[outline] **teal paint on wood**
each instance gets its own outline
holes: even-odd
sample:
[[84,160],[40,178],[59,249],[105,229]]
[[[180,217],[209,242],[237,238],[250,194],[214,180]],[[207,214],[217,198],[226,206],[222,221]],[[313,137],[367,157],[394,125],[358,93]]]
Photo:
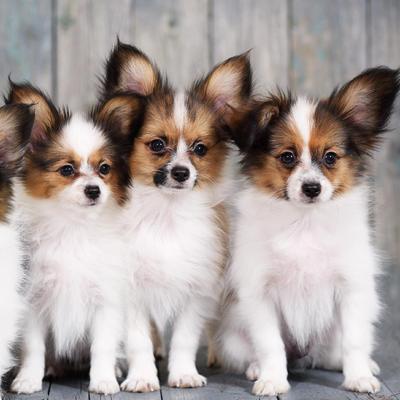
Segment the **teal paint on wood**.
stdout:
[[[390,126],[392,130],[387,133],[381,151],[377,154],[375,166],[375,208],[377,237],[380,249],[384,250],[384,258],[393,264],[398,265],[400,258],[400,141],[400,100],[398,100]],[[396,0],[374,1],[370,2],[369,46],[370,66],[386,64],[393,68],[399,68],[400,64],[400,2]],[[396,273],[400,274],[400,270]]]
[[13,80],[29,80],[50,93],[52,92],[52,35],[51,0],[2,0],[0,3],[0,90],[3,91],[7,88],[7,77],[10,73]]
[[335,86],[354,76],[367,66],[366,28],[366,0],[322,0],[318,1],[308,0],[292,0],[290,12],[291,17],[290,26],[291,63],[290,68],[290,85],[294,90],[304,94],[318,96],[327,96]]
[[158,65],[161,71],[167,74],[172,84],[181,89],[190,85],[194,79],[208,72],[209,66],[209,46],[207,38],[209,34],[208,15],[208,0],[136,0],[135,7],[134,43],[153,59]]

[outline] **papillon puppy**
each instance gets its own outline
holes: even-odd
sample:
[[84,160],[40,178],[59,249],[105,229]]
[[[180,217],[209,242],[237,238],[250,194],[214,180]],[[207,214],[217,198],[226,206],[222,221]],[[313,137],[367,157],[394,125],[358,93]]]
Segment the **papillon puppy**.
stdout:
[[11,350],[12,344],[16,341],[24,309],[24,303],[21,291],[24,277],[23,268],[22,245],[15,224],[12,179],[20,172],[23,156],[29,137],[33,121],[33,114],[26,105],[8,105],[0,108],[0,253],[2,257],[0,272],[0,319],[1,323],[0,336],[0,399],[1,397],[1,378],[13,365]]
[[197,372],[195,360],[201,334],[206,321],[214,317],[221,289],[221,281],[227,253],[227,220],[224,202],[232,191],[233,183],[231,176],[235,158],[229,137],[239,120],[241,109],[248,101],[251,89],[251,71],[247,55],[234,57],[215,67],[206,78],[199,80],[187,92],[175,92],[161,76],[156,66],[140,50],[119,42],[108,60],[104,85],[105,96],[118,92],[128,92],[137,97],[137,105],[132,108],[130,124],[136,121],[137,130],[134,136],[129,162],[132,180],[124,215],[126,241],[129,251],[132,284],[130,293],[127,326],[126,350],[129,369],[127,377],[122,386],[123,390],[135,392],[157,391],[160,387],[153,355],[151,324],[152,318],[161,329],[167,323],[172,323],[172,336],[169,355],[169,387],[198,387],[206,384],[206,379]]
[[376,277],[379,272],[377,256],[372,243],[369,221],[369,191],[367,177],[367,167],[370,156],[377,147],[387,124],[399,86],[399,71],[382,67],[367,70],[331,94],[328,99],[318,101],[279,92],[256,105],[242,139],[244,185],[236,200],[238,218],[233,241],[232,263],[229,269],[225,309],[220,334],[225,361],[247,370],[248,378],[256,381],[252,390],[255,395],[275,395],[289,391],[286,362],[306,356],[303,365],[344,371],[344,388],[359,392],[377,392],[381,385],[375,376],[380,370],[371,357],[374,343],[374,325],[378,319],[380,306],[376,286]]
[[45,94],[28,84],[11,84],[8,103],[33,105],[35,118],[21,178],[16,181],[15,194],[29,257],[27,298],[30,308],[24,331],[22,350],[22,365],[12,385],[12,391],[19,393],[31,393],[41,390],[45,367],[45,358],[58,361],[70,360],[80,363],[90,352],[90,391],[107,394],[120,391],[115,375],[116,353],[121,343],[126,275],[120,227],[117,222],[125,199],[129,180],[129,173],[124,155],[124,131],[131,129],[122,119],[124,112],[116,98],[95,109],[88,115],[71,115],[67,109],[58,109]]

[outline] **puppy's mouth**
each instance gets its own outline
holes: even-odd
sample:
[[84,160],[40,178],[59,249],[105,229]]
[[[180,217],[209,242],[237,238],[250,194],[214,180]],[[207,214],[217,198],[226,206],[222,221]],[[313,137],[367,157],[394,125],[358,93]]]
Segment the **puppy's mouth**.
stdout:
[[93,207],[97,205],[98,203],[98,201],[92,200],[91,199],[88,203],[88,204],[89,207]]
[[99,205],[101,203],[100,199],[86,199],[84,202],[80,203],[80,206],[84,208],[92,208]]

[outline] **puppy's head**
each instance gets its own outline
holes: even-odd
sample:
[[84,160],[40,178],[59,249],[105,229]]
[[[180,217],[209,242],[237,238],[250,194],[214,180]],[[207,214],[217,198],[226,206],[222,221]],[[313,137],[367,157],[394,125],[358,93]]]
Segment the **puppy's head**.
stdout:
[[36,199],[51,199],[57,202],[61,208],[80,209],[87,207],[102,206],[112,199],[118,202],[123,202],[128,179],[119,156],[119,145],[115,139],[105,131],[93,120],[92,116],[71,115],[68,110],[55,107],[51,100],[39,90],[28,84],[17,85],[12,83],[8,99],[9,104],[30,104],[35,113],[35,117],[26,154],[26,160],[22,174],[22,180],[28,193]]
[[239,115],[249,98],[251,89],[251,71],[247,54],[232,58],[214,68],[205,78],[197,81],[188,92],[175,92],[162,77],[157,68],[144,54],[134,47],[118,43],[108,60],[104,82],[104,97],[117,93],[128,92],[142,98],[142,106],[136,109],[131,122],[136,121],[136,130],[130,160],[130,168],[134,181],[147,185],[155,186],[167,192],[174,192],[201,187],[215,183],[220,177],[227,154],[227,143],[230,131],[238,125]]
[[18,175],[21,171],[23,156],[28,143],[33,120],[33,114],[27,105],[8,105],[0,108],[0,221],[5,220],[9,205],[11,194],[11,178]]
[[394,101],[399,88],[399,71],[382,67],[367,70],[337,90],[326,100],[316,101],[304,98],[295,98],[288,94],[278,93],[257,104],[252,119],[250,142],[245,151],[244,169],[256,186],[276,197],[303,204],[325,202],[349,190],[357,184],[364,173],[367,159],[378,145],[391,113]]

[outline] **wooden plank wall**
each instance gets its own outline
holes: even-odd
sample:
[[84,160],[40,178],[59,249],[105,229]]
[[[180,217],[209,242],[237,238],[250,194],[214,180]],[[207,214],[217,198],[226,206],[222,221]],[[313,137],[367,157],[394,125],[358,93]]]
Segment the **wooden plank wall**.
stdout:
[[[172,82],[179,86],[187,86],[194,77],[203,74],[216,63],[230,56],[251,49],[258,91],[263,93],[277,85],[312,95],[326,95],[338,84],[350,78],[366,67],[381,64],[400,67],[400,1],[396,0],[116,0],[0,0],[0,90],[6,89],[8,73],[15,79],[27,79],[51,93],[60,104],[68,104],[75,110],[83,109],[95,101],[97,76],[101,74],[104,60],[119,34],[121,40],[134,43],[155,59],[163,71],[167,72]],[[376,222],[379,245],[395,264],[400,264],[400,128],[400,112],[398,106],[393,124],[396,129],[391,132],[374,165],[376,177]]]

